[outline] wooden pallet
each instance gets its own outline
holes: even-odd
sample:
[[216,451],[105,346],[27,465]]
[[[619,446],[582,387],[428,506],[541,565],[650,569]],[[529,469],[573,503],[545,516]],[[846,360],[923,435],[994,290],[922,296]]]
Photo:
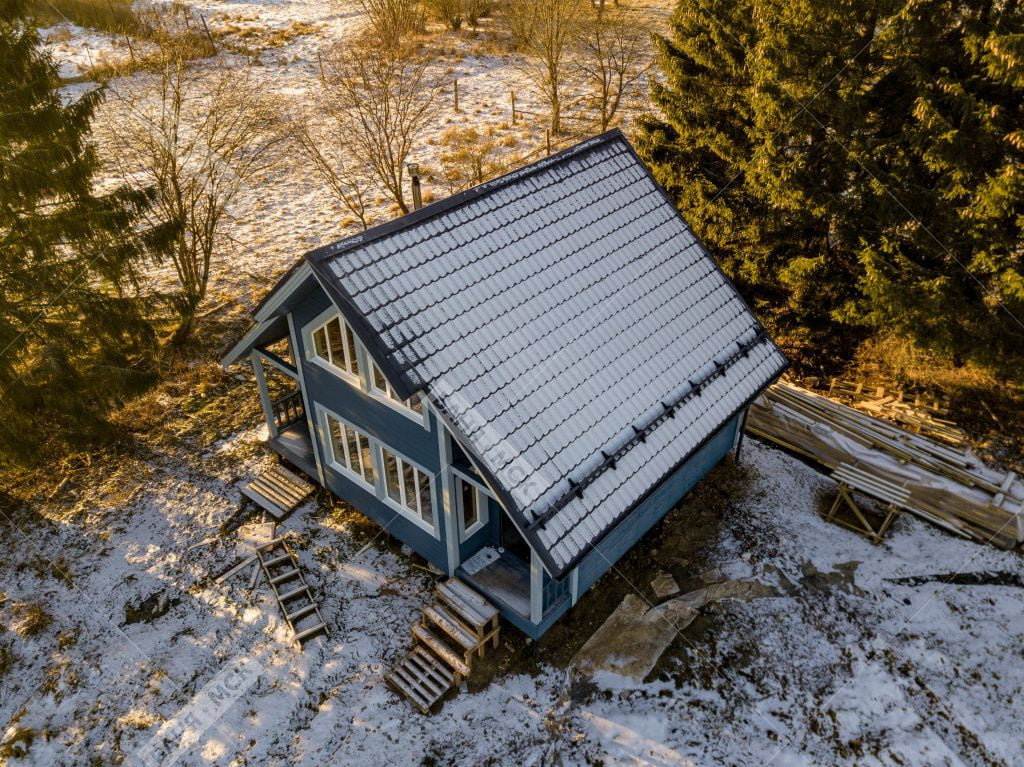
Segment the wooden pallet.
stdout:
[[396,667],[385,675],[385,679],[395,690],[409,699],[424,714],[428,714],[431,708],[456,684],[455,677],[451,669],[421,645],[417,644],[399,663]]
[[306,582],[295,556],[282,537],[273,540],[259,547],[256,553],[260,566],[275,596],[280,611],[294,633],[294,638],[301,648],[306,641],[329,633],[318,606],[311,588]]
[[406,697],[425,714],[453,688],[471,673],[474,656],[482,657],[490,641],[497,648],[499,641],[498,610],[456,578],[439,585],[434,595],[436,601],[423,609],[421,622],[410,627],[415,647],[384,678],[398,692]]
[[276,465],[239,489],[242,495],[266,510],[274,519],[280,521],[314,491],[315,486],[280,465]]

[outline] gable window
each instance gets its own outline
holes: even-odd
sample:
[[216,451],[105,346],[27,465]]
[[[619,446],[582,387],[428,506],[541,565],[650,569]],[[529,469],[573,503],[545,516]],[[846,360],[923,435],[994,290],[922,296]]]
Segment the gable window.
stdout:
[[460,472],[453,471],[455,482],[455,489],[460,537],[463,541],[484,527],[488,520],[489,500],[492,496],[481,485],[471,480]]
[[355,377],[359,377],[359,369],[356,343],[354,335],[348,324],[340,315],[336,315],[312,331],[313,347],[313,352],[316,358],[338,369]]
[[371,391],[387,398],[397,404],[401,405],[417,414],[422,415],[422,402],[417,394],[407,400],[401,399],[387,381],[382,372],[375,362],[369,361],[370,374]]
[[372,487],[375,481],[375,475],[369,438],[364,434],[332,415],[326,414],[332,463],[335,468],[345,471]]
[[432,503],[432,484],[430,476],[386,448],[382,447],[382,462],[386,497],[404,513],[422,523],[430,529],[434,528],[434,519]]

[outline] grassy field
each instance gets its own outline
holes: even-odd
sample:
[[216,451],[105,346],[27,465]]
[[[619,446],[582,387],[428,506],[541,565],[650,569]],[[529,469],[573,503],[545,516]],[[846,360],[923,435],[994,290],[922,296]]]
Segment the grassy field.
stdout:
[[55,24],[64,21],[69,21],[79,26],[111,33],[136,33],[142,25],[129,0],[28,0],[28,13],[41,25]]

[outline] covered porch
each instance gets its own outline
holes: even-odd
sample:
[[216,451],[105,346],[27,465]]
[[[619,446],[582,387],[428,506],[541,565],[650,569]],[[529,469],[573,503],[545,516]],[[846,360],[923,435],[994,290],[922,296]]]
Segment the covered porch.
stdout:
[[[251,352],[250,359],[255,375],[268,432],[268,444],[283,459],[311,477],[319,477],[307,410],[303,397],[297,368],[284,358],[264,347],[256,347]],[[275,374],[276,380],[271,380],[267,373]]]
[[538,556],[531,551],[529,561],[507,549],[487,546],[456,569],[456,575],[494,604],[505,618],[532,637],[537,628],[548,619],[561,614],[572,599],[572,577],[555,580],[545,571]]

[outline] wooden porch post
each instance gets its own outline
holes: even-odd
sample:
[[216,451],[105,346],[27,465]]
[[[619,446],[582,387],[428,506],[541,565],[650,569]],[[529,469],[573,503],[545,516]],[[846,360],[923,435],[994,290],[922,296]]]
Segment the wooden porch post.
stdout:
[[275,438],[279,435],[275,422],[273,410],[268,390],[262,362],[255,350],[250,353],[250,359],[256,379],[259,391],[261,402],[269,432],[271,438]]
[[530,604],[530,619],[532,623],[539,624],[543,617],[543,581],[544,569],[540,558],[537,552],[531,548],[531,558],[530,569],[531,577],[530,581],[531,585]]

